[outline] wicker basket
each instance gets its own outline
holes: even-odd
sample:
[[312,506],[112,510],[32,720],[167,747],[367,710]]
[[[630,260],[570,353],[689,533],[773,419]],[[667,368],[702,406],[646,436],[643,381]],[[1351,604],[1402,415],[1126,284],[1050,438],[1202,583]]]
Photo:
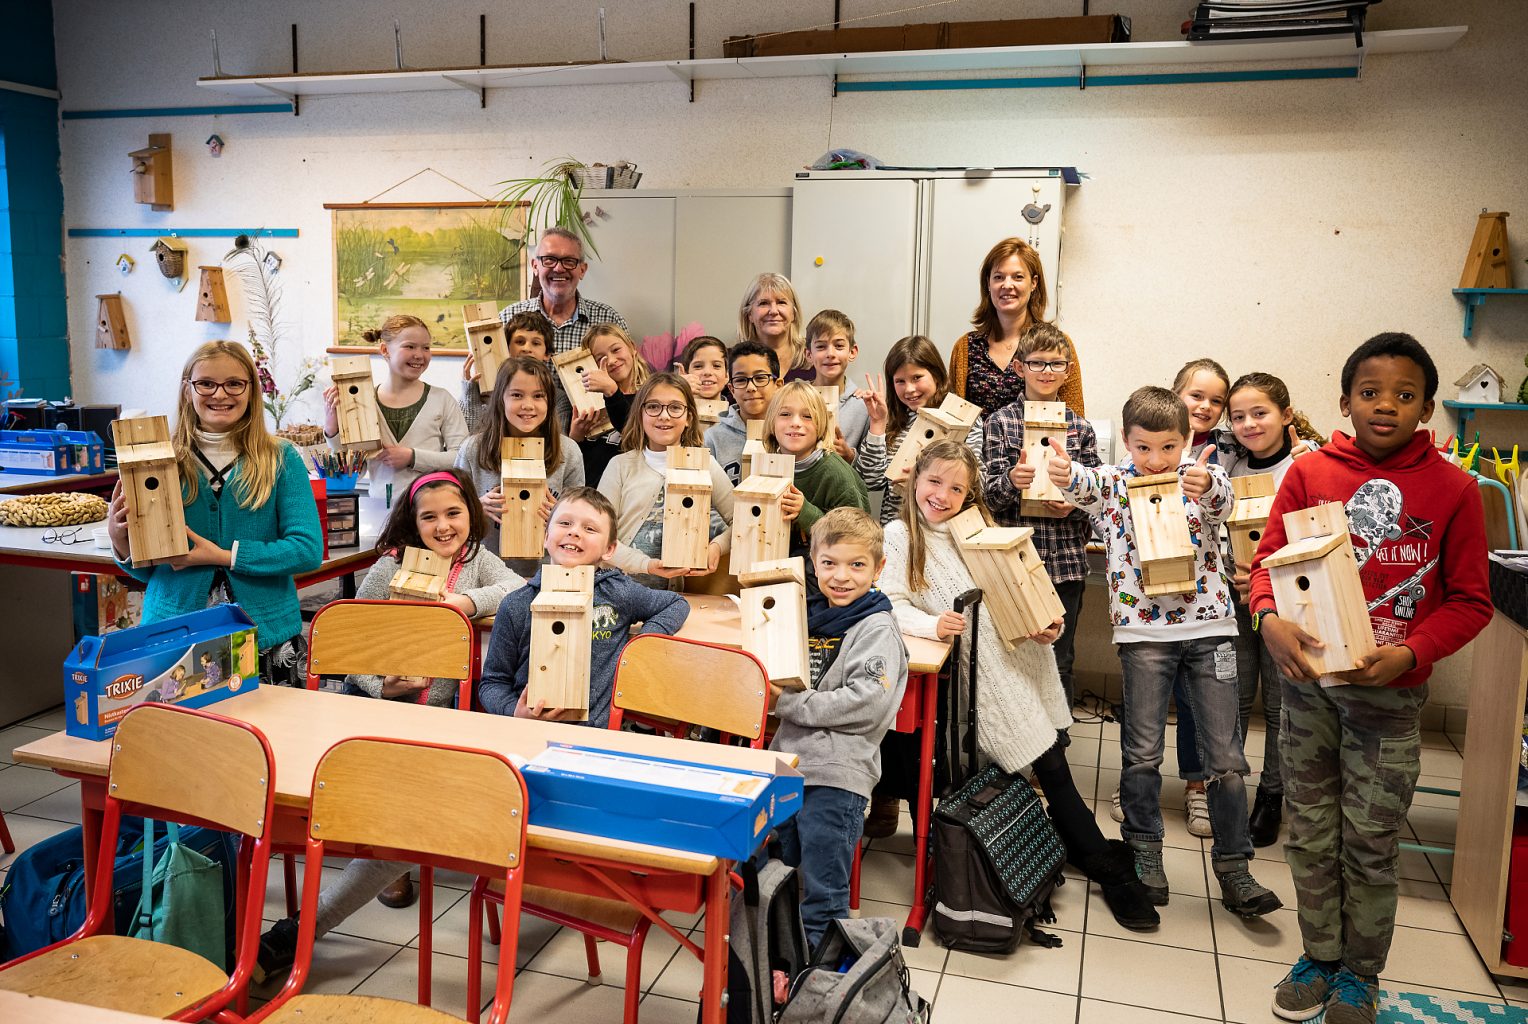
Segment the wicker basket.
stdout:
[[275,431],[276,436],[288,439],[300,447],[310,447],[325,444],[325,435],[322,427],[314,424],[295,424]]
[[161,272],[166,278],[177,278],[183,275],[185,251],[159,242],[153,248],[157,258]]
[[569,179],[577,186],[583,189],[593,188],[610,189],[635,189],[642,176],[635,165],[625,161],[619,161],[611,166],[599,163],[572,168],[568,172]]

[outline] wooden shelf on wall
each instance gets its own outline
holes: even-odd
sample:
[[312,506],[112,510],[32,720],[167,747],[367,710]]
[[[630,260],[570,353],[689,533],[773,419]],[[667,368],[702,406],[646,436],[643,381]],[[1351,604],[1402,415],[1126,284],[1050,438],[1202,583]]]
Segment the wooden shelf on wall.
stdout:
[[1009,72],[1059,68],[1073,71],[1112,67],[1217,64],[1258,64],[1320,60],[1359,62],[1369,55],[1435,51],[1450,48],[1466,33],[1466,25],[1366,32],[1362,49],[1348,36],[1189,42],[1179,41],[954,49],[742,58],[564,64],[531,66],[486,66],[260,76],[216,76],[197,79],[200,86],[243,98],[413,92],[583,85],[621,85],[712,80],[915,73]]

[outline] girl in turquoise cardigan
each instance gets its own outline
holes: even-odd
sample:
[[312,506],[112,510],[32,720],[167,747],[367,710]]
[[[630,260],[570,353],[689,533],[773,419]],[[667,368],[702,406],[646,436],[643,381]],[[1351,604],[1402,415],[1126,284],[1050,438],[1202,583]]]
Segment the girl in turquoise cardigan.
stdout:
[[260,377],[246,348],[226,340],[200,345],[184,366],[172,443],[177,456],[190,552],[157,565],[134,567],[130,563],[126,502],[120,480],[113,492],[107,525],[115,556],[125,571],[146,584],[142,622],[151,623],[220,603],[237,602],[256,624],[262,681],[300,686],[306,675],[306,649],[293,575],[317,570],[322,560],[322,539],[316,506],[303,459],[293,445],[268,433],[257,397]]

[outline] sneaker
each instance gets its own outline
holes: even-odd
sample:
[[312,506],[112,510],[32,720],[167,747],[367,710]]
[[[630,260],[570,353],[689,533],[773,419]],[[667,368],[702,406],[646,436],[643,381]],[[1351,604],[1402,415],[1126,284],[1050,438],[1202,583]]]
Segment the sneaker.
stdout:
[[1191,835],[1202,838],[1211,838],[1213,834],[1207,803],[1207,795],[1204,789],[1196,788],[1188,788],[1185,793],[1185,815],[1187,830]]
[[1285,1020],[1301,1022],[1313,1019],[1324,1012],[1326,1000],[1339,965],[1334,962],[1315,961],[1307,955],[1303,955],[1276,988],[1272,1010],[1275,1015]]
[[1110,816],[1112,820],[1118,823],[1124,823],[1124,814],[1122,809],[1120,789],[1117,786],[1112,795],[1111,800]]
[[1343,965],[1331,979],[1329,994],[1324,1005],[1327,1024],[1375,1024],[1377,1015],[1378,992],[1377,977],[1357,975]]
[[1238,861],[1235,866],[1225,870],[1217,869],[1215,873],[1221,888],[1223,905],[1227,910],[1244,918],[1261,917],[1283,907],[1282,901],[1275,893],[1258,883],[1247,869],[1244,861]]
[[1131,840],[1130,845],[1134,858],[1136,872],[1147,893],[1150,903],[1155,906],[1166,906],[1169,901],[1169,887],[1164,867],[1161,842],[1151,842],[1140,840]]
[[1279,840],[1283,800],[1282,793],[1272,793],[1265,791],[1261,786],[1257,789],[1253,807],[1250,813],[1248,824],[1250,838],[1254,848],[1263,848],[1274,845]]
[[295,918],[287,918],[279,921],[261,936],[257,954],[257,960],[252,973],[252,982],[257,985],[263,985],[270,979],[290,970],[294,962],[298,939],[298,925]]
[[863,836],[868,839],[883,839],[894,835],[898,828],[900,816],[900,800],[892,797],[873,797],[870,803],[869,813],[863,827]]

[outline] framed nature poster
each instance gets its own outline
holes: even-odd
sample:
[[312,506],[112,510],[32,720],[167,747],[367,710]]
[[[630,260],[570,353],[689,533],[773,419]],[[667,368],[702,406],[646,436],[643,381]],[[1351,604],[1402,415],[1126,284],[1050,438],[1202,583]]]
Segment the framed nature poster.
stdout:
[[530,262],[524,258],[525,215],[523,205],[506,210],[486,201],[433,204],[325,204],[332,213],[334,246],[335,340],[329,352],[375,352],[361,336],[395,314],[413,314],[429,325],[436,351],[465,355],[467,346],[461,308],[468,303],[491,302],[499,309],[528,295]]

